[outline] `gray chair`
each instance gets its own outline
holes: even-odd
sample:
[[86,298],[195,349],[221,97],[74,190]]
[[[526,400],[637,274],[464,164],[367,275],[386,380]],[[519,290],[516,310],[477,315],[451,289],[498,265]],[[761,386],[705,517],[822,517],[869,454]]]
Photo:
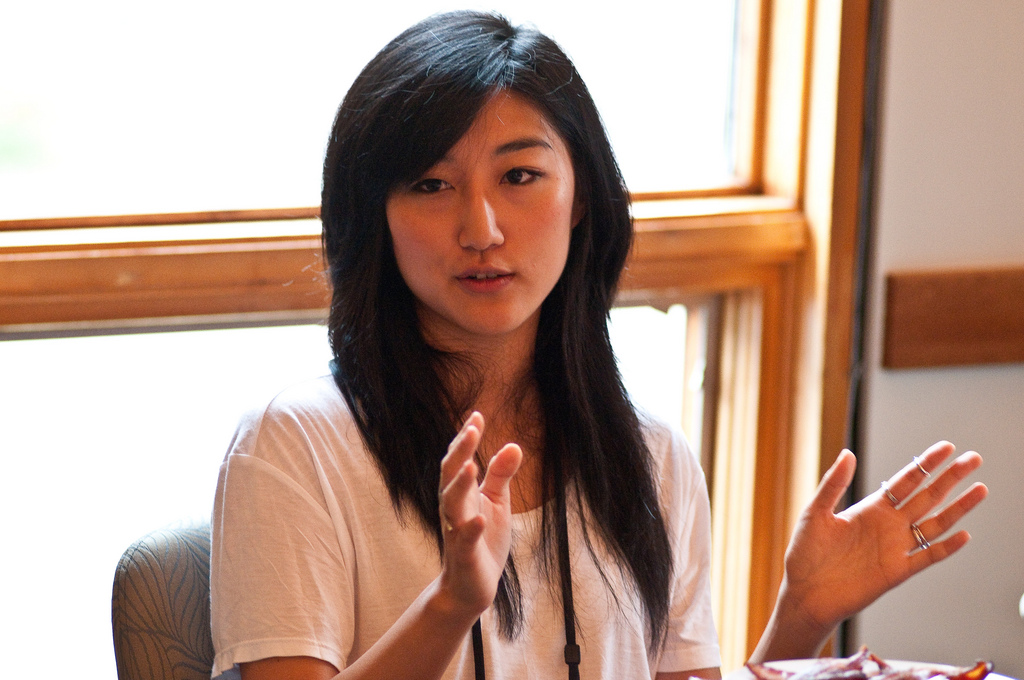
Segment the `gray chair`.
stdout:
[[210,592],[209,588],[210,526],[204,523],[179,526],[152,532],[132,544],[121,557],[115,573],[112,600],[112,624],[118,680],[209,680],[214,656],[210,627]]

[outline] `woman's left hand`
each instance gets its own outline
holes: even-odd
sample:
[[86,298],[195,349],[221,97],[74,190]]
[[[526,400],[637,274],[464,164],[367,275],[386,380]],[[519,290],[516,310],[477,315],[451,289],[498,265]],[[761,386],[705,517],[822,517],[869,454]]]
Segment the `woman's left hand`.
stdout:
[[984,484],[974,483],[949,505],[941,506],[954,487],[983,463],[976,452],[967,452],[933,475],[956,450],[949,442],[938,442],[889,479],[886,485],[838,514],[834,511],[852,480],[857,460],[845,449],[824,476],[811,503],[802,513],[786,554],[784,579],[770,628],[754,656],[756,661],[813,656],[838,624],[923,569],[946,558],[964,546],[970,538],[965,529],[943,538],[947,531],[988,495]]

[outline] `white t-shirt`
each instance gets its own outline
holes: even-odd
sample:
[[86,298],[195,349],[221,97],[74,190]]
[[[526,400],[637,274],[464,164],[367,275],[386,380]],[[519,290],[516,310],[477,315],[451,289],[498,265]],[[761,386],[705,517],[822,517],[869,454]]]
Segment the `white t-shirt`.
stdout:
[[[324,377],[286,390],[262,410],[251,412],[242,420],[221,469],[213,517],[213,545],[211,574],[213,639],[216,652],[213,677],[237,677],[238,663],[276,656],[313,656],[343,669],[370,648],[440,572],[439,553],[433,538],[410,511],[400,517],[332,377]],[[570,518],[570,549],[578,642],[582,649],[581,677],[586,680],[654,677],[655,673],[718,666],[721,660],[709,603],[710,515],[704,475],[681,435],[660,424],[645,430],[661,481],[660,495],[676,560],[668,637],[660,653],[646,649],[643,607],[613,562],[604,560],[604,570],[620,597],[616,604],[582,541],[579,524]],[[536,678],[547,680],[567,675],[563,655],[565,636],[559,589],[541,576],[538,554],[540,509],[513,516],[513,550],[523,590],[524,624],[521,636],[510,642],[500,638],[490,609],[482,617],[486,671],[488,680]],[[446,680],[472,680],[474,673],[472,645],[469,635],[443,676]]]

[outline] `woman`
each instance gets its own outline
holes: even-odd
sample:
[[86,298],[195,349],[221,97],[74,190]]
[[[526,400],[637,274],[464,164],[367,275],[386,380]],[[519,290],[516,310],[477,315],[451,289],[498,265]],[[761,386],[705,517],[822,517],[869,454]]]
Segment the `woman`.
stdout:
[[[709,602],[709,510],[703,475],[681,436],[636,414],[621,384],[608,338],[607,316],[632,238],[627,195],[593,102],[571,63],[550,39],[494,16],[463,12],[432,17],[401,34],[366,66],[339,108],[326,155],[322,205],[324,249],[334,290],[329,322],[334,376],[289,390],[243,422],[222,469],[214,518],[213,599],[216,674],[238,670],[243,678],[651,678],[721,677]],[[977,454],[964,454],[913,498],[927,471],[937,469],[953,450],[943,442],[892,478],[890,487],[837,516],[832,511],[852,478],[854,458],[846,451],[825,477],[793,540],[776,609],[753,661],[815,654],[837,623],[910,575],[960,548],[968,540],[964,531],[908,555],[914,547],[939,536],[984,497],[984,487],[976,484],[946,510],[924,520],[953,486],[981,463]]]

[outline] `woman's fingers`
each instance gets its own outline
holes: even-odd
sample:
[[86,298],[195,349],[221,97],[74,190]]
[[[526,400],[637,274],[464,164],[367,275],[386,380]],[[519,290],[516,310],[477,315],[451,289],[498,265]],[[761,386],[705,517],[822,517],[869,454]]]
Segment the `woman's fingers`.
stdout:
[[477,465],[472,461],[467,461],[448,484],[442,490],[440,496],[440,503],[442,524],[445,531],[450,531],[452,527],[458,527],[479,514],[479,495],[476,478],[477,474]]
[[[939,469],[943,464],[956,449],[950,442],[940,441],[930,447],[919,456],[915,456],[912,461],[888,480],[884,486],[896,501],[896,505],[903,506],[922,484],[930,479],[933,472]],[[892,502],[890,498],[886,502]]]
[[474,411],[465,422],[459,432],[449,445],[447,452],[441,462],[441,476],[440,485],[442,490],[449,484],[465,463],[473,458],[480,441],[484,424],[482,415]]
[[812,506],[823,511],[833,512],[845,493],[852,481],[856,465],[856,458],[849,450],[844,449],[834,463],[825,473],[811,502]]
[[478,485],[478,468],[472,460],[467,461],[441,493],[442,523],[448,522],[446,528],[459,526],[480,514],[480,495],[485,495],[491,502],[507,505],[510,494],[510,484],[522,461],[522,451],[517,444],[506,444],[489,462],[483,482]]
[[954,449],[949,442],[939,442],[913,461],[889,481],[889,489],[894,493],[909,494],[898,502],[899,515],[910,521],[907,542],[911,575],[948,557],[963,547],[970,539],[968,532],[963,530],[941,539],[941,537],[952,528],[987,496],[987,487],[979,482],[973,484],[945,507],[941,507],[953,489],[983,463],[980,455],[973,451],[962,454],[943,469],[939,469]]
[[510,443],[506,445],[495,454],[488,463],[487,470],[481,488],[481,492],[493,501],[506,500],[510,492],[510,482],[518,470],[523,456],[521,449],[518,445]]
[[[916,523],[927,541],[936,540],[954,526],[987,496],[988,490],[984,484],[976,482],[960,495],[953,502],[931,517]],[[965,539],[970,537],[965,535]]]
[[966,530],[962,530],[936,543],[931,543],[927,549],[916,551],[908,557],[911,571],[908,578],[931,565],[939,562],[952,555],[966,545],[971,538]]
[[953,488],[979,467],[982,463],[981,456],[975,452],[968,452],[961,455],[948,466],[936,475],[930,477],[927,484],[914,492],[912,496],[903,503],[901,508],[912,521],[919,519],[930,513],[944,501]]
[[477,412],[473,412],[451,444],[441,464],[441,480],[440,503],[443,528],[449,531],[480,514],[480,493],[492,501],[507,504],[511,480],[519,469],[523,455],[519,445],[508,443],[494,455],[488,463],[483,482],[479,482],[478,467],[473,460],[481,439],[484,424],[482,415]]
[[449,446],[448,451],[441,462],[440,489],[440,510],[442,526],[446,534],[454,528],[459,526],[479,513],[479,492],[477,488],[477,476],[478,470],[473,458],[479,444],[484,423],[481,414],[473,411]]

